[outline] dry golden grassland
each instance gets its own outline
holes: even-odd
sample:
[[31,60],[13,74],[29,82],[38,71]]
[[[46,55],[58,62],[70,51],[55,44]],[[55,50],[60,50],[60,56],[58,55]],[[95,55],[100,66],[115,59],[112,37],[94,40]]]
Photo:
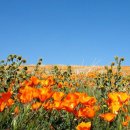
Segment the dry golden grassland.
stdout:
[[[105,71],[104,66],[84,66],[72,65],[71,67],[73,72],[77,74],[82,73],[88,74],[92,72],[96,73],[100,72],[101,73]],[[41,72],[44,71],[46,72],[53,69],[55,65],[41,65],[39,69],[40,69]],[[130,75],[130,66],[122,66],[122,70],[121,70],[123,75]],[[57,65],[59,69],[64,71],[65,70],[67,69],[67,66],[63,65]],[[28,71],[32,71],[33,70],[35,66],[33,65],[28,65]],[[116,70],[116,67],[115,68]]]

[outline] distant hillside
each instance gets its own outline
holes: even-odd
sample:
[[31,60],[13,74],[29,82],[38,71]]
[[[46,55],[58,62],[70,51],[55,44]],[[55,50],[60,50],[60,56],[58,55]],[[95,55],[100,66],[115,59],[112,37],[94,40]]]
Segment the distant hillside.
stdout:
[[[104,70],[104,66],[84,66],[72,65],[71,68],[72,66],[72,71],[78,74],[78,73],[82,73],[83,71],[83,73],[96,72],[103,72]],[[47,71],[52,70],[55,65],[44,65],[40,66],[40,71]],[[122,73],[125,75],[130,75],[130,66],[122,66]],[[67,66],[63,65],[57,65],[59,69],[64,70],[68,69],[67,68]],[[33,70],[35,66],[33,65],[28,65],[29,71]]]

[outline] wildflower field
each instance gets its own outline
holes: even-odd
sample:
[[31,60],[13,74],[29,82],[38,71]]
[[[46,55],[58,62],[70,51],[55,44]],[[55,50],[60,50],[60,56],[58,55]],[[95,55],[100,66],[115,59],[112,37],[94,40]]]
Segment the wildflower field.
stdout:
[[0,60],[0,130],[130,130],[130,78],[130,74],[123,74],[121,63],[124,61],[124,58],[115,57],[115,62],[111,63],[110,66],[105,66],[103,71],[77,72],[73,71],[71,66],[66,67],[64,70],[55,66],[48,70],[42,69],[41,71],[40,65],[43,63],[41,58],[33,69],[29,70],[27,66],[23,64],[27,62],[21,56],[13,55],[9,55],[6,60]]

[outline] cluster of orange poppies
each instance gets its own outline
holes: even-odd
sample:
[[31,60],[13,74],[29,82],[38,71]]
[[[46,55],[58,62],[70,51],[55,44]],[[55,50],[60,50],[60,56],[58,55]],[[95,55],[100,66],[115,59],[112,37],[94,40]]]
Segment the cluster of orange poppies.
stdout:
[[[106,102],[107,102],[108,107],[110,111],[111,112],[104,113],[99,115],[99,117],[108,122],[112,122],[116,117],[120,111],[126,112],[125,113],[126,115],[124,121],[122,123],[123,126],[128,126],[128,125],[130,121],[130,117],[128,111],[128,105],[130,105],[129,102],[130,98],[130,94],[129,96],[126,92],[112,92],[108,94],[108,98]],[[78,130],[90,130],[91,128],[91,122],[86,122],[88,123],[82,122],[76,127],[77,129]]]
[[108,94],[108,98],[106,102],[107,102],[108,107],[110,111],[111,112],[103,113],[105,114],[100,114],[100,117],[109,122],[112,122],[120,112],[124,112],[126,114],[125,121],[122,122],[123,127],[124,126],[128,126],[129,120],[130,122],[130,117],[128,111],[128,107],[130,104],[129,105],[130,96],[130,95],[129,95],[125,92],[112,92]]
[[[34,110],[38,110],[41,106],[45,109],[48,110],[52,109],[61,110],[65,110],[65,111],[73,113],[77,118],[83,117],[84,118],[92,118],[94,117],[96,112],[99,108],[100,107],[96,106],[96,99],[97,98],[88,96],[86,93],[75,92],[66,94],[64,92],[58,91],[53,91],[52,88],[53,83],[54,85],[54,81],[53,77],[50,77],[50,76],[44,80],[40,80],[35,77],[30,77],[32,78],[28,81],[25,81],[25,82],[21,84],[21,89],[20,87],[18,97],[21,103],[28,103],[32,101],[34,99],[38,99],[36,102],[32,103],[32,109]],[[86,130],[90,130],[91,126],[91,122],[87,123],[83,122],[76,127],[77,130],[85,129]],[[38,88],[36,86],[41,83],[42,87]],[[59,83],[58,86],[59,88]],[[49,100],[50,99],[52,100]]]
[[[76,92],[72,93],[65,94],[64,92],[59,91],[53,91],[51,86],[52,84],[52,79],[51,81],[49,76],[49,80],[39,80],[34,77],[32,77],[30,81],[26,82],[26,83],[24,82],[22,87],[19,90],[18,99],[19,97],[20,102],[25,103],[31,102],[34,99],[39,99],[36,101],[37,102],[32,104],[32,107],[34,110],[39,108],[42,105],[45,109],[49,110],[47,109],[67,110],[66,111],[74,113],[77,117],[86,117],[90,118],[94,117],[95,113],[96,109],[97,111],[97,106],[95,105],[96,101],[95,97],[91,97],[89,96],[85,93]],[[37,89],[36,84],[42,84],[42,87],[38,88]],[[48,100],[51,99],[53,100]],[[80,105],[81,107],[78,106]]]
[[[53,88],[54,83],[55,85],[54,77],[50,76],[49,76],[45,79],[38,79],[37,77],[33,76],[29,79],[30,80],[22,82],[20,85],[19,91],[17,95],[17,100],[23,104],[27,103],[31,103],[32,107],[31,105],[32,110],[37,110],[41,107],[42,107],[47,110],[51,110],[53,109],[60,110],[64,110],[68,112],[70,112],[74,114],[76,118],[80,118],[80,117],[84,118],[88,118],[90,119],[94,117],[96,113],[100,108],[95,97],[88,96],[86,93],[76,92],[65,93],[61,91],[54,91]],[[130,97],[126,92],[112,92],[108,94],[108,98],[106,102],[108,106],[108,108],[110,112],[104,113],[99,115],[99,117],[109,122],[113,121],[115,117],[116,117],[120,110],[127,112],[128,110],[123,107],[129,105],[129,101]],[[7,92],[5,93],[1,93],[0,96],[0,112],[2,112],[5,108],[10,106],[14,104],[15,101],[10,97],[14,94],[11,92]],[[75,128],[78,130],[90,130],[91,128],[91,122],[82,122]],[[129,115],[126,115],[126,119],[122,124],[125,126],[127,126],[130,119]],[[18,108],[16,108],[17,113],[18,112]]]
[[11,92],[6,92],[4,93],[0,93],[0,112],[1,112],[7,107],[9,107],[14,104],[14,100],[12,99],[11,98],[11,94],[12,96]]

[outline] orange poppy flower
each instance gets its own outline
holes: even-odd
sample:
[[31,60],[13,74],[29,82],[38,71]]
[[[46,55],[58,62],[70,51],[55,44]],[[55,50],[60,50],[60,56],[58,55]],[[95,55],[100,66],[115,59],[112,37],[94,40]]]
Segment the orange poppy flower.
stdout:
[[75,114],[79,117],[83,117],[92,118],[96,115],[95,114],[94,108],[90,107],[86,107],[84,108],[80,108]]
[[36,88],[33,88],[29,86],[25,86],[24,88],[20,88],[19,91],[19,95],[18,95],[21,102],[23,103],[27,103],[31,101],[32,101],[33,97],[34,99],[34,95],[37,96],[35,94]]
[[20,111],[18,105],[16,108],[15,106],[14,113],[17,115]]
[[127,93],[121,92],[111,92],[113,93],[109,93],[108,96],[108,97],[111,102],[116,101],[121,103],[125,103],[129,98],[129,95]]
[[123,92],[119,92],[118,99],[121,104],[123,103],[127,103],[128,99],[129,99],[129,95],[128,94]]
[[79,97],[79,101],[82,102],[83,98],[87,97],[89,96],[85,93],[75,92],[75,94]]
[[128,121],[124,121],[123,123],[122,121],[122,125],[126,127],[128,126]]
[[76,130],[90,130],[91,128],[91,122],[86,122],[88,123],[82,122],[76,127]]
[[0,103],[0,112],[4,110],[4,109],[7,105],[8,101],[9,100],[11,96],[11,92],[5,92],[7,93],[3,93],[1,94]]
[[79,101],[79,96],[77,94],[73,93],[69,93],[64,99],[65,102],[65,100],[71,102],[76,102],[78,105]]
[[43,87],[46,86],[50,85],[49,84],[49,81],[47,80],[41,80],[40,82]]
[[0,112],[2,112],[6,106],[6,103],[4,102],[3,101],[0,105]]
[[43,109],[47,109],[48,110],[53,108],[53,104],[49,101],[47,102],[42,104],[42,106],[45,108]]
[[62,92],[54,92],[52,96],[52,98],[56,101],[61,101],[61,100],[65,94]]
[[61,108],[65,110],[71,112],[75,110],[73,109],[75,109],[79,102],[79,99],[78,101],[79,96],[74,93],[69,93],[64,99],[61,104]]
[[53,94],[53,93],[50,88],[42,87],[44,88],[40,88],[39,90],[40,92],[39,93],[39,97],[40,101],[44,102],[46,100],[50,98]]
[[126,116],[126,120],[130,121],[130,116]]
[[38,78],[34,76],[32,76],[29,80],[25,80],[22,84],[21,82],[21,86],[29,86],[33,87],[39,84],[39,82],[40,82]]
[[14,104],[14,100],[10,98],[7,102],[7,104],[6,104],[8,107],[13,105]]
[[85,93],[74,92],[76,93],[73,94],[76,94],[78,96],[79,100],[79,102],[86,106],[93,106],[96,102],[96,98],[95,97],[91,97],[89,96]]
[[127,104],[128,102],[129,97],[127,93],[121,92],[111,92],[113,93],[109,93],[108,96],[107,105],[108,103],[109,108],[113,113],[117,113],[119,110],[123,105],[123,104]]
[[61,108],[61,101],[54,101],[52,107],[54,109],[60,110]]
[[37,77],[33,76],[29,79],[32,81],[32,84],[30,84],[35,86],[38,85],[40,81],[39,80]]
[[61,104],[61,109],[65,110],[69,112],[73,112],[77,105],[77,103],[75,102],[63,101]]
[[33,92],[32,90],[33,94],[32,92],[33,98],[38,98],[40,93],[40,90],[36,88],[33,88]]
[[96,99],[93,97],[86,96],[82,96],[81,101],[80,101],[82,104],[91,106],[95,104],[96,103]]
[[33,103],[31,108],[34,110],[38,110],[40,108],[41,104],[40,102],[35,102],[37,103]]
[[54,77],[52,76],[48,76],[47,79],[46,79],[42,82],[40,83],[44,86],[51,86],[55,84]]
[[118,103],[118,93],[117,92],[113,92],[108,94],[108,99],[109,97],[110,102],[115,101],[113,102],[117,101]]
[[126,116],[126,119],[123,123],[122,121],[122,125],[127,127],[129,123],[130,119],[130,116]]
[[110,113],[106,113],[104,114],[100,114],[99,116],[103,119],[109,122],[112,122],[116,116],[116,114]]
[[4,101],[4,102],[8,101],[8,100],[11,96],[12,95],[11,92],[5,92],[7,93],[3,93],[2,92],[1,97],[0,99]]
[[119,111],[122,106],[119,102],[113,102],[109,105],[109,110],[110,108],[111,112],[117,114],[118,110]]

